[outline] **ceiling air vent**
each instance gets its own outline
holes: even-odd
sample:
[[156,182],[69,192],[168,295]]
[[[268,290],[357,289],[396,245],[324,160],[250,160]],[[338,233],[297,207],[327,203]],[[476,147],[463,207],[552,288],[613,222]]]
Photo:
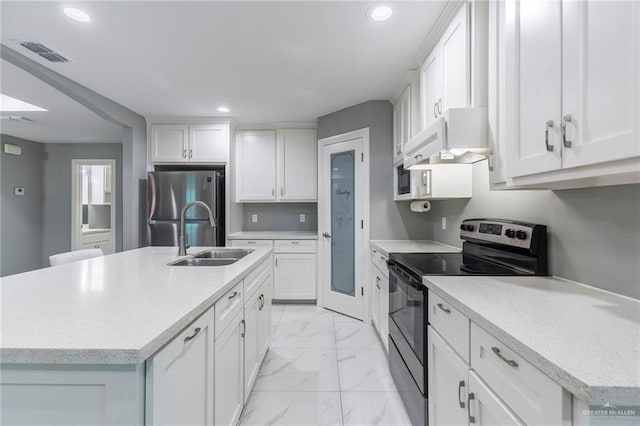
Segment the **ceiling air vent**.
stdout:
[[42,57],[47,60],[51,62],[68,62],[68,59],[52,50],[42,44],[37,42],[32,42],[26,41],[19,44]]

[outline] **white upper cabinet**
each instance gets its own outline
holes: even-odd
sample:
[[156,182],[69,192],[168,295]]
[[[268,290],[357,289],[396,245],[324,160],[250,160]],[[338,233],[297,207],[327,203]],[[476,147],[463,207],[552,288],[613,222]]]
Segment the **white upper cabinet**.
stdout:
[[189,162],[212,163],[227,163],[227,158],[229,135],[229,124],[176,125],[170,124],[153,124],[151,128],[150,148],[151,152],[151,161],[155,163],[180,163]]
[[283,129],[278,131],[278,157],[277,161],[279,190],[279,201],[317,201],[317,153],[318,149],[316,129]]
[[561,162],[560,131],[559,118],[561,114],[561,20],[562,4],[556,0],[530,0],[524,1],[508,0],[506,6],[506,29],[509,75],[509,91],[512,95],[513,107],[508,109],[507,124],[512,141],[508,151],[508,159],[507,172],[509,176],[519,176],[559,169]]
[[190,146],[188,156],[190,161],[205,162],[212,162],[223,163],[227,161],[228,141],[228,128],[224,125],[193,125],[189,127],[189,136]]
[[243,130],[238,132],[236,149],[237,163],[236,201],[241,202],[261,201],[280,202],[317,201],[317,138],[315,129],[281,129],[276,132],[272,130]]
[[640,87],[637,83],[640,72],[640,4],[636,2],[614,2],[532,1],[505,0],[506,99],[503,107],[506,113],[508,147],[501,143],[500,149],[507,149],[506,178],[513,178],[512,185],[548,184],[552,187],[561,187],[562,182],[573,187],[629,182],[640,163]]
[[438,117],[443,116],[445,110],[451,108],[465,107],[469,105],[469,90],[471,81],[470,74],[470,44],[468,6],[464,5],[460,10],[443,35],[437,45],[428,56],[421,68],[421,75],[420,79],[421,93],[422,128],[425,129],[434,124]]
[[275,130],[261,130],[259,131],[238,131],[237,136],[236,157],[237,171],[237,201],[276,201],[276,143]]
[[151,125],[151,158],[153,162],[175,162],[173,161],[183,162],[187,160],[188,138],[188,125]]
[[562,111],[566,129],[563,154],[563,167],[573,167],[640,156],[640,64],[640,5],[637,1],[609,3],[610,2],[563,2],[562,26],[563,30],[562,47],[563,56],[562,69]]

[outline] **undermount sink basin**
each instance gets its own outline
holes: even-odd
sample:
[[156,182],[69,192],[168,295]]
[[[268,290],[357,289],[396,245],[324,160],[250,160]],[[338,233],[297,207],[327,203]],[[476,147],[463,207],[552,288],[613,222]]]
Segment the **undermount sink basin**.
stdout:
[[251,249],[225,248],[217,248],[204,251],[183,259],[169,263],[170,266],[224,266],[232,264],[254,251]]

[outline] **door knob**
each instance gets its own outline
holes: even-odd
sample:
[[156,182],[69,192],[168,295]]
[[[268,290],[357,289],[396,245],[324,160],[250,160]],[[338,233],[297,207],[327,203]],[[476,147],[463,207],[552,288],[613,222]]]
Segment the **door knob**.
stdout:
[[329,234],[326,232],[325,232],[321,235],[325,238],[331,239],[329,238],[331,238],[330,234]]

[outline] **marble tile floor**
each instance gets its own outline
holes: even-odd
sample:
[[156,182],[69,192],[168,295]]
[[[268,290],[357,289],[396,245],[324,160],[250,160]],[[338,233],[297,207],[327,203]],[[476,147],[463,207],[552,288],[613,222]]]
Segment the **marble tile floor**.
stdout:
[[372,325],[311,305],[273,305],[272,315],[273,325],[273,337],[271,346],[261,367],[252,392],[240,419],[240,425],[289,425],[293,426],[330,425],[360,426],[369,425],[410,426],[410,422],[389,371],[385,353]]

